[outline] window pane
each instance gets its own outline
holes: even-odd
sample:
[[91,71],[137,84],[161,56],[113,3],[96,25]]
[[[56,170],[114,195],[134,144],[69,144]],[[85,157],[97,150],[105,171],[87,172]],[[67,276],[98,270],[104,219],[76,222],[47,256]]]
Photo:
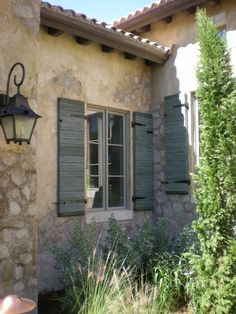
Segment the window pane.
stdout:
[[89,164],[92,165],[97,165],[99,162],[99,145],[95,144],[91,144],[90,142],[89,147]]
[[103,186],[104,182],[103,173],[103,145],[104,141],[103,120],[103,112],[94,110],[89,110],[87,120],[88,124],[88,132],[87,137],[88,141],[87,146],[88,151],[87,158],[87,171],[88,175],[87,180],[87,192],[88,208],[104,208],[103,197]]
[[[88,188],[87,195],[87,202],[88,208],[94,208],[92,209],[98,208],[102,208],[104,207],[103,202],[103,187],[101,186],[97,187],[99,188],[89,189]],[[94,177],[90,177],[90,185],[97,184],[98,184],[98,178]]]
[[90,165],[89,172],[90,170],[89,174],[91,175],[95,175],[98,176],[99,172],[99,166],[97,165]]
[[109,145],[108,157],[109,171],[109,175],[123,175],[124,172],[123,167],[123,146],[117,146]]
[[124,181],[123,177],[109,177],[108,190],[108,201],[109,207],[120,207],[124,206],[124,188],[123,190]]
[[89,113],[88,116],[88,137],[89,141],[99,141],[100,138],[101,140],[102,122],[102,113],[93,111],[94,112]]
[[110,114],[108,116],[108,143],[115,144],[123,144],[123,116],[120,115]]
[[99,186],[99,177],[97,176],[89,176],[88,178],[88,182],[89,188],[98,188]]
[[222,28],[218,30],[218,36],[221,38],[226,38],[226,30],[223,26]]

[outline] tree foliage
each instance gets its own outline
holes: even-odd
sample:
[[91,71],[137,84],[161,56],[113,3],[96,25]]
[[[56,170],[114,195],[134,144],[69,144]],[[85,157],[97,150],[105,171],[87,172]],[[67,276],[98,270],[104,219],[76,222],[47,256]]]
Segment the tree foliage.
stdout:
[[236,223],[236,126],[236,85],[230,62],[230,55],[225,39],[219,37],[218,33],[211,20],[204,11],[198,10],[196,17],[197,24],[196,29],[200,52],[200,57],[197,71],[198,87],[197,94],[200,110],[200,162],[197,175],[195,176],[197,209],[198,219],[193,223],[200,242],[200,253],[190,255],[190,261],[192,268],[192,274],[188,287],[192,309],[197,313],[236,313],[236,247],[234,227]]

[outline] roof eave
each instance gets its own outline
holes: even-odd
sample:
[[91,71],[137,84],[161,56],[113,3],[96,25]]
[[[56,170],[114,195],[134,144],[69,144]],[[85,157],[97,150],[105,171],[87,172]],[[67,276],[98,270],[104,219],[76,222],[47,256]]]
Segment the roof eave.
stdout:
[[132,37],[124,36],[125,31],[120,30],[120,35],[118,30],[115,32],[104,27],[98,26],[94,23],[82,18],[75,17],[60,13],[44,7],[41,7],[41,24],[45,26],[54,28],[59,30],[65,32],[69,33],[75,36],[79,36],[95,42],[99,44],[108,46],[120,51],[131,54],[149,61],[153,62],[157,64],[163,64],[167,60],[168,56],[168,52],[163,49],[158,49],[137,40],[138,39],[134,40]]
[[128,31],[134,31],[154,22],[164,19],[177,13],[199,5],[207,1],[208,0],[191,0],[193,1],[185,0],[171,0],[173,1],[164,2],[159,5],[158,6],[151,9],[138,15],[119,23],[116,23],[115,26],[124,29]]

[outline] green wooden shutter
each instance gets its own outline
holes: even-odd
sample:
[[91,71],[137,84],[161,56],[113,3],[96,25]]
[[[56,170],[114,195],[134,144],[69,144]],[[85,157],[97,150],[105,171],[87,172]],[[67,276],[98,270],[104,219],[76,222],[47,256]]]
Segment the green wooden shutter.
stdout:
[[189,181],[188,158],[188,135],[186,127],[184,125],[184,117],[181,111],[182,106],[187,106],[187,104],[181,104],[179,97],[179,93],[171,96],[165,97],[165,162],[166,160],[165,173],[166,177],[165,182],[165,187],[166,193],[177,194],[187,194],[189,191],[189,187],[190,181]]
[[154,206],[154,187],[153,152],[153,123],[152,114],[135,112],[133,115],[133,119],[134,149],[134,197],[133,195],[134,209],[137,210],[152,210]]
[[60,98],[58,100],[58,213],[60,216],[79,215],[84,214],[85,201],[84,180],[84,103],[77,101]]

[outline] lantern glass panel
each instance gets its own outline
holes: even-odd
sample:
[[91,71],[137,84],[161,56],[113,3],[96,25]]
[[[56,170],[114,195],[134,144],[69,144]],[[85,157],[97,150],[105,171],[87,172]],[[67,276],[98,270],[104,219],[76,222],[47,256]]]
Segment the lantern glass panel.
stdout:
[[14,119],[13,116],[6,116],[1,118],[2,127],[7,141],[8,140],[15,138],[14,137],[14,130],[13,123]]
[[34,127],[35,119],[34,117],[24,116],[19,115],[14,117],[15,121],[16,139],[23,140],[28,140],[30,139],[33,128]]

